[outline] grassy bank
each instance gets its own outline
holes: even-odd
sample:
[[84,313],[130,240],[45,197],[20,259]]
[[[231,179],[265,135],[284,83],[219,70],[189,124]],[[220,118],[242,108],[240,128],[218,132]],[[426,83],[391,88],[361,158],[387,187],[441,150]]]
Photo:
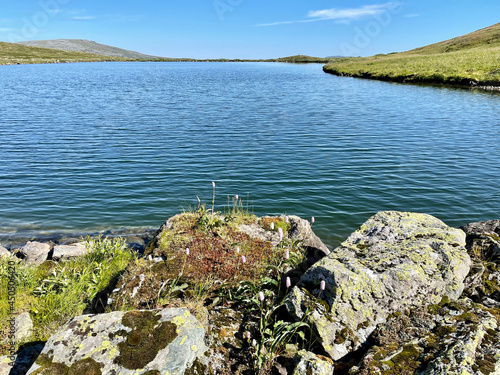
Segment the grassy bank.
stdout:
[[453,39],[402,53],[398,53],[361,58],[346,58],[333,60],[323,68],[325,72],[339,75],[399,82],[420,83],[434,83],[467,86],[471,87],[480,86],[495,86],[500,87],[500,23],[484,29]]
[[0,42],[0,65],[21,64],[54,63],[81,62],[96,61],[128,61],[128,59],[80,52],[74,52],[43,48],[26,46],[12,43]]

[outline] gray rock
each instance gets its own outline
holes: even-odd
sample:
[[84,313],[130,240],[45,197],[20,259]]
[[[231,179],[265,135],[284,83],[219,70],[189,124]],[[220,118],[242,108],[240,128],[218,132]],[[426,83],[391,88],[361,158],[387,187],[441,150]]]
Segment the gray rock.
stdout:
[[184,308],[176,309],[150,310],[139,310],[127,312],[113,312],[108,314],[79,316],[71,320],[57,333],[48,340],[41,354],[27,374],[35,374],[39,370],[44,374],[50,374],[60,369],[89,374],[119,374],[126,375],[152,373],[170,374],[201,373],[204,366],[206,348],[204,342],[205,331],[197,320]]
[[0,247],[0,258],[5,256],[10,257],[12,255],[5,247],[1,246]]
[[65,259],[78,257],[88,255],[88,251],[85,243],[76,243],[72,245],[59,245],[54,247],[52,255],[52,260],[59,261]]
[[500,220],[493,220],[481,222],[471,223],[460,228],[466,233],[467,237],[466,239],[467,247],[471,256],[481,259],[486,260],[492,259],[496,260],[500,260]]
[[51,249],[50,245],[46,243],[34,242],[28,242],[25,246],[20,249],[19,254],[24,260],[28,264],[36,264],[38,265],[42,263],[46,260]]
[[30,337],[32,333],[33,327],[33,323],[29,314],[30,313],[26,312],[19,315],[15,318],[15,334],[16,342],[21,342]]
[[301,350],[296,354],[295,359],[296,365],[294,370],[293,375],[308,375],[312,374],[317,375],[332,375],[334,372],[334,368],[333,364],[326,360],[321,359],[313,353],[303,350]]
[[[391,212],[381,212],[371,218],[338,247],[308,270],[292,290],[286,300],[288,311],[299,320],[305,317],[314,330],[325,351],[336,361],[362,345],[379,323],[383,323],[389,315],[405,308],[439,302],[444,295],[453,300],[460,296],[464,288],[463,281],[469,272],[471,261],[465,249],[465,235],[461,230],[449,227],[439,220],[429,215],[413,213]],[[320,291],[320,280],[325,280],[326,290]]]
[[326,255],[327,255],[331,252],[328,248],[319,238],[313,231],[310,222],[301,218],[297,216],[288,216],[291,227],[290,234],[291,238],[295,239],[299,239],[303,241],[303,246],[317,249]]

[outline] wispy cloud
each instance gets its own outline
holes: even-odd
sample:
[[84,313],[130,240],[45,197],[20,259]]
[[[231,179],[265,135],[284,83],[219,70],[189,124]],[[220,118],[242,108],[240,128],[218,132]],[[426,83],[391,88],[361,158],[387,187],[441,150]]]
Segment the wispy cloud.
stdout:
[[404,17],[409,18],[419,17],[421,15],[419,14],[407,14],[405,15],[404,16]]
[[94,20],[97,18],[93,16],[72,16],[74,17],[67,18],[67,20],[76,21],[89,21]]
[[347,8],[341,9],[335,8],[320,10],[309,11],[307,15],[308,19],[293,21],[285,21],[260,24],[256,26],[272,26],[297,23],[312,22],[326,20],[334,20],[339,23],[348,23],[352,21],[371,16],[375,16],[380,14],[386,10],[399,4],[398,2],[390,2],[382,4],[368,5],[356,8]]

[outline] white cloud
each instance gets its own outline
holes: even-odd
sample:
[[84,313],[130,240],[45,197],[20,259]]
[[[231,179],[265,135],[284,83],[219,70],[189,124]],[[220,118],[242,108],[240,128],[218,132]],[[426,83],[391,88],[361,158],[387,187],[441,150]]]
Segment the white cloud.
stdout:
[[68,18],[68,20],[83,21],[87,21],[94,20],[97,18],[93,16],[76,16]]
[[260,24],[256,26],[273,26],[287,24],[310,22],[325,20],[334,20],[338,23],[348,23],[351,21],[371,16],[379,15],[388,9],[395,8],[401,4],[398,2],[390,2],[382,4],[367,5],[357,8],[352,8],[336,9],[336,8],[312,11],[309,11],[307,15],[308,19],[295,21],[286,21]]

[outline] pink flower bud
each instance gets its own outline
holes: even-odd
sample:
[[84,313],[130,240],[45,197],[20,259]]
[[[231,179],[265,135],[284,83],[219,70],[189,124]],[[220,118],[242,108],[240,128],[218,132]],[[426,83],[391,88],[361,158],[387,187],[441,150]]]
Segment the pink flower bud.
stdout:
[[255,346],[257,346],[257,342],[254,338],[252,341],[252,345]]
[[236,247],[236,251],[235,249],[236,253],[239,253],[240,252],[240,248],[238,247]]
[[246,258],[244,255],[241,257],[242,263],[246,263]]
[[289,219],[287,215],[285,218],[285,223],[289,223]]
[[234,197],[237,202],[239,198],[239,197],[240,196],[236,195]]
[[283,231],[281,227],[279,228],[278,229],[279,238],[280,242],[283,240]]
[[271,222],[270,226],[271,230],[274,230],[275,226],[274,222]]
[[286,249],[284,258],[286,259],[284,260],[288,260],[290,256],[290,254],[289,249]]
[[326,283],[325,280],[322,280],[320,283],[320,290],[323,291],[324,291],[326,287]]
[[251,337],[251,333],[247,331],[246,334],[247,339],[249,339],[250,341]]
[[259,299],[261,302],[264,301],[264,294],[261,290],[259,293]]
[[289,288],[290,288],[291,284],[291,282],[290,277],[287,277],[286,280],[286,287]]
[[311,217],[311,224],[314,224],[315,220],[315,218],[313,217]]
[[187,256],[189,256],[190,252],[190,249],[188,248],[187,247],[185,251]]
[[212,185],[214,189],[215,187],[215,182],[212,182]]

